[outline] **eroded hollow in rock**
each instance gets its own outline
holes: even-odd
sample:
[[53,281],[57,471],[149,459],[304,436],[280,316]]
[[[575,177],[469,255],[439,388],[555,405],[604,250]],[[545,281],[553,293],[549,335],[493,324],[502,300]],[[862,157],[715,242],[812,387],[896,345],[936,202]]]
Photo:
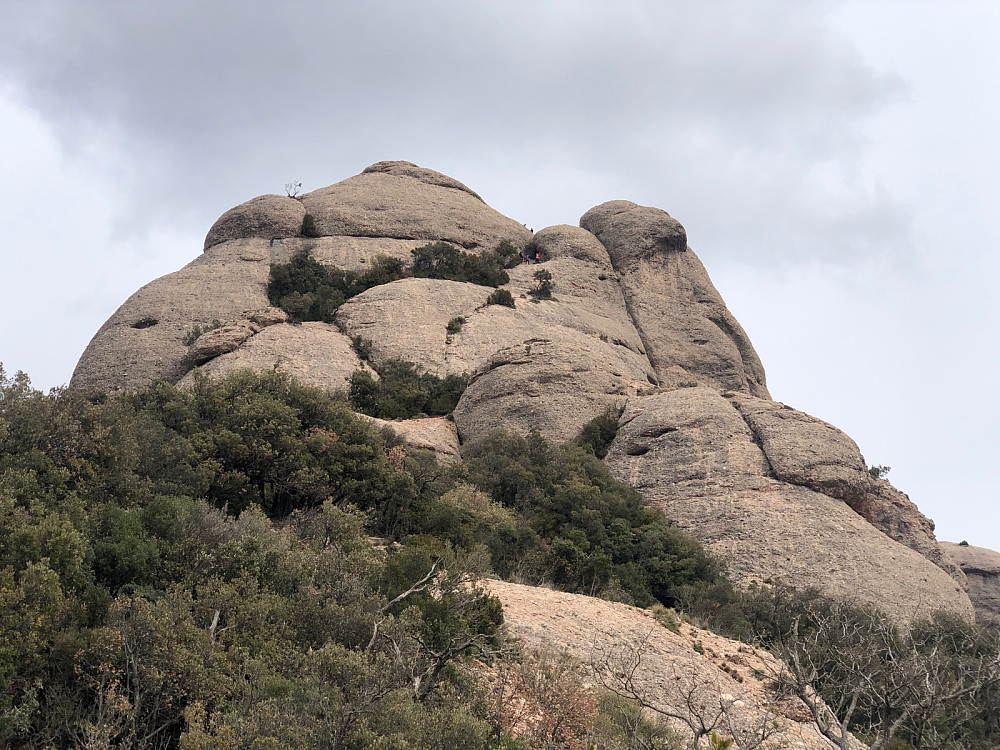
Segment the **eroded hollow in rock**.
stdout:
[[159,321],[157,319],[150,317],[144,317],[137,321],[130,326],[135,329],[142,329],[151,327],[157,325]]

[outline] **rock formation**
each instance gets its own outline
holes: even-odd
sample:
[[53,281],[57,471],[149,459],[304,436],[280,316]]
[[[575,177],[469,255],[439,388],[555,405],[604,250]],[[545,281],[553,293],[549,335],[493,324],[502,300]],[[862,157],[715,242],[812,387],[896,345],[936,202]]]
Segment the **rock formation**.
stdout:
[[[780,580],[878,604],[902,621],[941,607],[968,619],[973,613],[959,564],[943,556],[928,518],[888,483],[871,477],[854,441],[833,426],[771,400],[760,359],[689,246],[683,226],[664,211],[624,201],[606,202],[584,213],[579,227],[557,225],[535,233],[488,207],[476,193],[448,176],[404,162],[380,162],[361,174],[296,198],[263,195],[225,212],[209,231],[202,254],[184,268],[140,288],[98,331],[76,367],[71,386],[112,392],[140,388],[159,378],[186,386],[199,372],[211,377],[242,369],[287,371],[309,384],[333,390],[344,388],[352,372],[364,367],[351,345],[353,337],[369,339],[373,361],[400,357],[438,375],[465,374],[470,379],[452,420],[411,420],[393,425],[410,444],[434,448],[441,460],[458,460],[458,445],[476,440],[497,426],[526,433],[534,429],[553,442],[573,439],[587,422],[611,409],[621,412],[620,429],[606,460],[614,474],[725,558],[737,582]],[[320,263],[362,271],[379,255],[410,262],[413,248],[440,240],[479,254],[505,241],[539,254],[539,263],[513,267],[507,288],[516,306],[486,305],[492,288],[454,281],[410,277],[368,289],[340,306],[335,324],[291,324],[267,302],[269,266],[305,249]],[[532,297],[535,271],[549,271],[554,283],[551,299]],[[465,318],[459,331],[446,329],[449,319]]]
[[974,606],[977,624],[1000,627],[1000,552],[963,543],[940,542],[945,556],[960,568],[968,580],[968,592]]

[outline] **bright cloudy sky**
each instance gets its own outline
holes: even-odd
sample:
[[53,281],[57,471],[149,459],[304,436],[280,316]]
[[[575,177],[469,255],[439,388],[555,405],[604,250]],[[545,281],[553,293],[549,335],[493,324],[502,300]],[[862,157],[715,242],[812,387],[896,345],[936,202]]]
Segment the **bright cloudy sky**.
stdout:
[[8,372],[24,369],[41,389],[64,384],[92,334],[137,287],[194,259],[209,226],[226,208],[299,179],[307,191],[349,177],[379,159],[405,159],[449,174],[468,184],[500,211],[535,228],[576,221],[591,206],[617,197],[664,208],[686,225],[690,242],[756,345],[774,398],[830,421],[856,439],[869,463],[892,466],[889,478],[937,522],[939,538],[1000,548],[1000,517],[995,480],[1000,369],[997,341],[1000,178],[1000,107],[994,85],[1000,62],[1000,5],[993,0],[618,0],[489,0],[356,0],[286,2],[193,0],[151,4],[122,0],[0,0],[0,223],[4,230],[0,287],[0,360]]

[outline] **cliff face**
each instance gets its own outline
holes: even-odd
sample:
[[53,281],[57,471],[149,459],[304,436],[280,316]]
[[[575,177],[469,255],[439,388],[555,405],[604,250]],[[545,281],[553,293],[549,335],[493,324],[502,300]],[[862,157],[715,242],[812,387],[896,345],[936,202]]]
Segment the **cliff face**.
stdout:
[[[203,253],[188,265],[139,289],[99,330],[76,367],[71,386],[114,392],[141,387],[159,378],[186,384],[196,363],[210,377],[241,369],[287,371],[310,385],[339,390],[362,364],[351,345],[352,336],[372,340],[372,359],[405,358],[436,374],[466,374],[470,382],[454,413],[454,427],[422,429],[416,420],[399,425],[400,432],[436,445],[442,458],[456,460],[456,438],[466,444],[498,426],[522,432],[536,430],[552,441],[572,440],[586,423],[611,407],[623,410],[618,434],[606,459],[613,472],[727,560],[737,581],[781,580],[875,603],[902,620],[942,607],[971,620],[972,609],[958,565],[943,558],[930,521],[887,482],[872,479],[854,441],[832,426],[771,400],[762,363],[688,244],[683,226],[664,211],[615,200],[586,211],[579,227],[553,226],[534,233],[488,207],[476,193],[450,177],[404,162],[382,162],[347,180],[300,197],[261,196],[226,212],[209,230]],[[409,278],[375,287],[347,301],[337,312],[337,323],[288,324],[282,311],[269,307],[266,291],[270,265],[306,248],[320,263],[362,271],[380,254],[409,262],[414,248],[439,239],[474,252],[494,249],[503,239],[539,252],[540,262],[512,268],[508,285],[517,307],[484,304],[493,289],[455,281]],[[528,296],[538,270],[551,272],[554,298],[536,301]],[[300,236],[305,214],[312,216],[318,237]],[[449,319],[465,317],[460,332],[446,331]]]

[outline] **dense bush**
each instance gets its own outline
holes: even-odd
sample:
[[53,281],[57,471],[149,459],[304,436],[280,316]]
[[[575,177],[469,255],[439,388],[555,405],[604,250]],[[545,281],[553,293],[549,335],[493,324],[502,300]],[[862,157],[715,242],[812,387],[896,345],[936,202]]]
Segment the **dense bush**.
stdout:
[[[163,384],[126,396],[89,398],[74,390],[41,395],[22,377],[7,379],[0,369],[0,745],[7,747],[121,747],[154,748],[305,747],[480,748],[492,729],[477,705],[478,683],[453,668],[457,658],[494,651],[502,618],[499,602],[469,583],[483,574],[482,552],[455,552],[441,543],[405,538],[424,516],[414,478],[397,463],[384,436],[358,420],[343,402],[277,375],[240,374],[216,383],[201,380],[191,394]],[[379,555],[367,537],[372,533],[394,535],[407,544]]]
[[[347,300],[373,287],[411,276],[421,278],[444,279],[497,287],[510,281],[506,270],[520,262],[520,255],[511,242],[504,240],[495,250],[477,254],[465,252],[446,242],[435,242],[413,249],[413,266],[408,272],[400,260],[384,256],[375,257],[369,269],[363,272],[348,271],[323,265],[314,259],[306,249],[297,252],[288,263],[271,265],[267,294],[270,303],[286,311],[292,322],[315,321],[334,322],[336,310]],[[316,232],[312,217],[308,213],[303,222],[302,233],[308,237],[307,229]],[[511,298],[508,306],[514,307]]]
[[287,264],[272,264],[267,292],[270,303],[283,309],[293,322],[313,321],[334,322],[336,311],[344,301],[369,289],[404,277],[403,264],[397,259],[382,256],[374,259],[369,269],[361,273],[325,266],[311,257],[306,249],[296,253]]
[[636,491],[616,481],[591,452],[571,443],[555,448],[535,433],[526,437],[497,432],[464,450],[466,480],[516,515],[517,524],[499,524],[493,537],[485,540],[492,549],[494,569],[502,576],[512,576],[536,583],[548,580],[564,590],[595,595],[604,594],[643,606],[659,602],[672,607],[712,588],[731,596],[719,562],[709,556],[694,538],[674,526],[659,512],[645,507]]
[[387,360],[379,363],[375,368],[379,375],[378,381],[369,372],[358,370],[352,374],[350,384],[350,402],[358,412],[385,419],[407,419],[423,414],[430,416],[448,415],[453,411],[466,387],[467,381],[463,376],[451,375],[441,378],[429,373],[420,373],[415,363],[399,360]]
[[498,289],[490,294],[486,301],[485,305],[499,305],[514,308],[515,304],[512,294],[507,289]]
[[509,282],[509,277],[505,269],[513,267],[521,261],[517,251],[509,241],[503,241],[496,250],[479,254],[467,253],[446,242],[436,242],[414,249],[412,273],[414,277],[441,279],[471,283],[487,286],[497,287]]

